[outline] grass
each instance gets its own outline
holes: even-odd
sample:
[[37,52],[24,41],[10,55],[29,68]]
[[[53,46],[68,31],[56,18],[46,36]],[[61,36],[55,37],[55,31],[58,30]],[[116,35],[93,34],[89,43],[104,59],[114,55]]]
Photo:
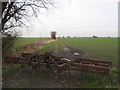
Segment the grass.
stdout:
[[63,48],[62,41],[58,39],[56,42],[57,48],[58,51],[62,51],[64,47]]
[[16,86],[11,86],[5,88],[27,88],[28,86],[24,83]]
[[[43,79],[48,78],[49,78],[49,77],[51,74],[51,70],[48,68],[41,68],[39,69],[37,74],[31,75],[31,74],[28,76],[26,81],[13,86],[7,86],[3,88],[27,88],[31,86],[31,85],[35,85],[40,82],[42,82]],[[12,65],[7,65],[6,67],[6,64],[3,68],[3,71],[2,76],[3,74],[3,79],[7,78],[8,77],[14,76],[14,75],[22,70],[23,69],[21,69],[19,64],[10,64]]]
[[20,64],[12,64],[10,65],[4,65],[2,68],[2,74],[3,78],[6,77],[13,75],[21,70]]
[[[113,65],[113,66],[117,66],[118,64],[118,39],[116,38],[63,38],[65,39],[60,39],[62,40],[71,46],[78,49],[79,49],[86,53],[85,54],[83,57],[92,58],[99,59],[108,60],[112,61]],[[116,68],[112,68],[111,70],[111,74],[109,76],[105,76],[101,77],[100,75],[90,74],[85,74],[81,82],[82,82],[82,86],[80,87],[85,88],[118,88],[118,69]]]
[[51,38],[20,38],[16,41],[15,45],[17,46],[29,44],[42,40],[49,40]]
[[45,53],[53,51],[55,47],[55,42],[51,42],[49,43],[44,45],[44,47],[42,49],[37,51],[36,53],[39,54],[45,54]]
[[112,61],[114,66],[116,66],[118,63],[118,39],[116,38],[63,38],[65,39],[61,39],[70,45],[75,48],[77,48],[85,52],[85,53],[84,57],[91,58],[99,59],[108,60]]
[[16,42],[13,48],[14,49],[15,47],[15,51],[20,52],[18,51],[22,51],[25,47],[26,45],[37,42],[37,41],[48,40],[51,38],[19,38]]
[[6,53],[6,55],[10,55],[14,52],[19,52],[22,51],[25,47],[26,49],[26,45],[28,45],[34,43],[38,41],[46,40],[50,40],[50,38],[18,38],[12,48],[9,49]]
[[[19,85],[15,86],[11,86],[10,88],[25,88],[29,86],[31,84],[37,83],[37,82],[41,81],[41,80],[49,75],[48,72],[49,74],[49,70],[48,69],[44,69],[42,70],[36,75],[30,77],[28,81]],[[16,42],[14,48],[12,49],[17,49],[15,50],[20,51],[25,48],[26,45],[36,42],[42,40],[48,40],[51,38],[19,38]],[[10,64],[12,65],[7,65],[3,66],[2,71],[3,69],[3,74],[2,72],[3,78],[6,78],[10,76],[14,75],[21,70],[21,69],[19,64]],[[38,52],[39,53],[43,54],[44,53],[49,52],[53,50],[55,45],[55,42],[50,42],[52,43],[45,44],[43,49]]]
[[35,85],[43,82],[44,79],[49,78],[49,77],[51,74],[51,70],[47,68],[40,68],[38,71],[38,73],[30,76],[27,81],[19,84],[20,85],[14,86],[9,87],[12,88],[28,88],[32,86],[30,85]]
[[86,74],[84,75],[83,82],[84,82],[82,87],[85,88],[118,88],[117,83],[118,85],[118,76],[117,78],[118,73],[118,69],[114,68],[112,69],[111,70],[111,74],[108,76],[103,76],[92,74]]
[[[63,38],[65,39],[61,39],[54,42],[49,43],[44,45],[43,49],[37,51],[36,53],[43,54],[47,52],[50,52],[54,50],[55,48],[55,44],[57,44],[58,48],[58,50],[62,50],[63,48],[61,41],[62,40],[69,44],[70,45],[83,51],[86,53],[84,57],[87,57],[100,59],[111,60],[115,66],[117,63],[117,47],[118,47],[117,43],[117,39],[115,38],[81,38]],[[77,76],[83,78],[81,80],[77,80],[80,82],[81,88],[117,88],[118,78],[118,70],[116,68],[112,68],[111,70],[111,74],[108,76],[103,76],[92,74],[86,74],[83,76]],[[42,82],[45,78],[49,78],[51,72],[50,70],[45,68],[41,68],[38,74],[31,76],[30,77],[28,81],[24,82],[21,84],[17,86],[13,86],[10,88],[27,88],[31,85],[35,85],[41,82],[42,84]],[[20,67],[20,65],[16,64],[11,64],[13,65],[4,66],[3,69],[3,77],[8,77],[12,75],[13,75],[21,70]],[[17,47],[36,42],[38,40],[41,40],[41,39],[34,40],[36,39],[26,39],[26,38],[22,40],[20,37],[21,40],[17,40],[19,41],[15,43]],[[71,82],[71,86],[76,88],[75,83]],[[74,77],[73,78],[74,80]]]

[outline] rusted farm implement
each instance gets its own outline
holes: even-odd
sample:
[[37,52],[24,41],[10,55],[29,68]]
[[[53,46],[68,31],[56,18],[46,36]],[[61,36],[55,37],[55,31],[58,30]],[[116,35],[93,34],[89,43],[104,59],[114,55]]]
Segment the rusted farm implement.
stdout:
[[26,64],[30,65],[33,70],[35,70],[39,68],[41,66],[46,66],[47,68],[51,68],[53,70],[58,70],[56,71],[60,72],[64,70],[66,70],[70,72],[70,70],[79,71],[82,73],[90,73],[104,75],[109,75],[110,71],[110,68],[112,68],[112,63],[111,61],[97,60],[87,59],[81,58],[78,56],[74,56],[77,58],[73,61],[72,61],[68,59],[61,57],[56,56],[51,54],[45,53],[47,54],[33,54],[27,53],[23,53],[22,52],[21,57],[18,57],[8,56],[3,59],[3,62],[8,63],[12,63],[21,64],[21,68],[22,67]]

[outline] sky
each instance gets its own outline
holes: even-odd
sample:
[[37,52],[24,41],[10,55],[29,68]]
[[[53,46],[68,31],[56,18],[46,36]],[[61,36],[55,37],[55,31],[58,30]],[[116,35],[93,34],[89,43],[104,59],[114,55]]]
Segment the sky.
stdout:
[[32,17],[30,21],[30,27],[26,30],[23,29],[21,35],[22,33],[22,37],[50,37],[50,33],[51,31],[55,31],[57,32],[57,36],[65,36],[65,37],[69,36],[73,37],[75,36],[80,37],[84,37],[86,36],[91,37],[94,35],[98,36],[99,37],[106,37],[110,36],[113,37],[117,37],[118,35],[118,1],[120,0],[59,0],[59,3],[56,3],[57,7],[55,8],[50,8],[47,10],[41,9],[41,12],[39,13],[37,18]]

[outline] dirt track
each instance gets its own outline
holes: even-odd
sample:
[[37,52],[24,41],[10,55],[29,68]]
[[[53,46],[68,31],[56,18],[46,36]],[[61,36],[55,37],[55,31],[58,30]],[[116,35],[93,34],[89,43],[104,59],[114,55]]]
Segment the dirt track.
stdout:
[[69,44],[68,46],[65,42],[61,41],[63,48],[63,50],[62,51],[58,51],[57,49],[58,47],[56,43],[55,51],[54,49],[53,54],[55,54],[55,55],[67,58],[71,60],[75,60],[75,58],[74,53],[78,53],[81,58],[84,54],[84,52],[69,46]]

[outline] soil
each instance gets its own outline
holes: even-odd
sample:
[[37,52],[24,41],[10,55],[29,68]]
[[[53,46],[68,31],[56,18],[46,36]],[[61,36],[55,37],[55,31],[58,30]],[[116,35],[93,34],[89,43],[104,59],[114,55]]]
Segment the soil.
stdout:
[[[29,79],[33,76],[32,73],[32,72],[29,68],[29,67],[23,69],[22,70],[14,75],[7,77],[3,78],[3,87],[18,87],[23,84],[27,83],[28,84],[27,87],[30,88],[70,88],[74,87],[76,88],[80,88],[82,83],[80,83],[82,79],[83,78],[85,77],[80,75],[82,74],[79,72],[73,71],[72,70],[70,75],[68,72],[64,71],[62,73],[58,73],[50,71],[50,74],[45,78],[44,78],[40,81],[34,84],[35,83],[31,84],[28,83]],[[64,47],[63,51],[58,51],[57,48],[58,47],[56,44],[55,49],[52,53],[53,54],[58,55],[56,56],[61,56],[71,60],[74,60],[75,56],[74,58],[74,53],[78,53],[81,58],[84,54],[85,53],[77,49],[71,47],[63,42],[62,43],[63,47]],[[42,48],[45,43],[48,43],[53,41],[54,40],[49,41],[51,40],[45,40],[47,41],[39,42],[32,44],[28,45],[26,49],[25,48],[23,52],[26,52],[33,53],[37,50]],[[19,55],[18,53],[14,55]],[[43,66],[41,69],[44,68]]]

